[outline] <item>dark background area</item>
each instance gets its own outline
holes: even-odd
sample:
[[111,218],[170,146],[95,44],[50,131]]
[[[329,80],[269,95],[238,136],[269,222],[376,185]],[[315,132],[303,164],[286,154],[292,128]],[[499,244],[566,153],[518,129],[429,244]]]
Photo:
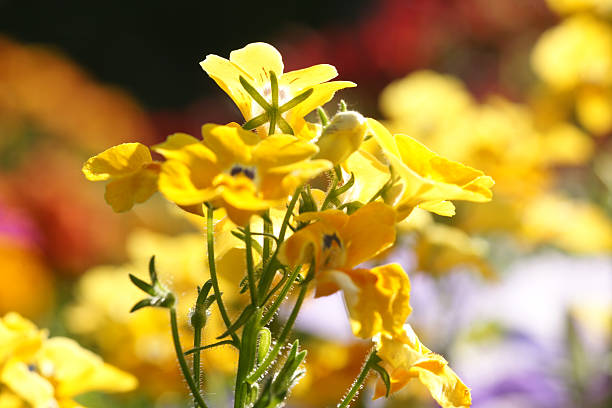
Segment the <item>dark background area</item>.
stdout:
[[254,41],[272,41],[284,32],[307,32],[332,24],[350,24],[367,12],[372,0],[331,1],[327,0],[292,1],[165,1],[161,0],[92,2],[79,0],[50,1],[0,0],[0,32],[22,42],[43,44],[55,47],[89,71],[97,80],[119,86],[131,93],[148,109],[179,108],[218,88],[202,71],[198,64],[207,54],[213,53],[227,58],[230,51]]

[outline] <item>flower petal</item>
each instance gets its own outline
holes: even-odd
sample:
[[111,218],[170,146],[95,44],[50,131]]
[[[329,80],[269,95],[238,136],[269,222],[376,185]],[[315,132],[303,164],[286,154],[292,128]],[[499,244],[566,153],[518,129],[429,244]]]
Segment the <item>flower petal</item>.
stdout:
[[391,264],[369,269],[356,269],[345,272],[351,279],[353,285],[360,289],[356,292],[351,290],[345,290],[342,281],[338,281],[339,286],[343,289],[350,316],[352,330],[356,336],[363,338],[370,338],[382,332],[390,334],[402,333],[405,321],[412,311],[409,303],[410,295],[410,282],[406,273],[399,264]]
[[251,150],[249,146],[257,143],[260,139],[255,133],[244,130],[239,127],[228,125],[223,125],[207,124],[202,127],[203,144],[211,149],[216,156],[218,166],[221,168],[226,168],[234,163],[250,164],[251,160]]
[[[200,142],[197,138],[185,133],[176,133],[168,136],[165,142],[152,146],[152,150],[162,155],[167,159],[175,159],[181,157],[180,150],[186,146]],[[178,155],[175,153],[179,153]]]
[[318,84],[326,82],[334,78],[338,75],[336,68],[334,66],[327,64],[320,64],[310,67],[285,73],[279,80],[279,86],[285,86],[289,87],[291,94],[295,96],[303,90]]
[[340,233],[345,245],[347,253],[345,268],[350,269],[370,259],[379,253],[388,248],[394,243],[396,234],[395,231],[395,211],[389,206],[381,202],[372,202],[364,206],[351,215]]
[[128,175],[141,169],[142,166],[153,161],[148,147],[140,143],[125,143],[110,148],[99,154],[89,159],[83,166],[82,171],[88,180],[93,181],[107,180],[116,177]]
[[105,194],[105,200],[112,207],[115,212],[122,212],[130,210],[135,203],[142,203],[149,199],[157,190],[157,186],[159,170],[144,169],[129,176],[119,178],[112,180],[107,184]]
[[276,48],[269,44],[261,42],[249,44],[243,48],[230,52],[230,61],[238,66],[243,70],[254,80],[257,87],[261,87],[270,82],[269,71],[273,71],[279,78],[283,73],[284,67],[281,55]]
[[259,167],[270,168],[289,164],[304,160],[314,155],[318,150],[317,146],[290,135],[276,134],[268,137],[261,141],[258,145],[253,148],[253,162]]
[[240,83],[239,76],[251,77],[239,67],[228,60],[213,54],[206,57],[200,64],[204,71],[227,93],[237,106],[246,120],[251,119],[251,103],[252,99]]

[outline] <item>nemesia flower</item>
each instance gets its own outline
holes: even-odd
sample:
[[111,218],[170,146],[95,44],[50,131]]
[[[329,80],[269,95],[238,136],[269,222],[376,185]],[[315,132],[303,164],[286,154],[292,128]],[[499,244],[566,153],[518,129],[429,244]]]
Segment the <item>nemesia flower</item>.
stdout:
[[399,177],[403,186],[403,190],[394,204],[400,221],[409,215],[414,208],[418,206],[423,209],[445,216],[454,215],[454,206],[449,200],[464,200],[478,202],[490,201],[492,196],[490,189],[494,183],[493,179],[480,171],[457,162],[441,157],[417,141],[406,135],[401,134],[393,135],[380,123],[372,119],[368,119],[368,123],[375,139],[381,147],[393,170]]
[[319,150],[316,146],[291,135],[275,134],[260,141],[257,135],[233,125],[219,125],[209,124],[202,127],[203,141],[185,134],[173,134],[165,142],[152,148],[167,158],[162,165],[158,188],[169,200],[183,206],[212,202],[214,205],[225,208],[230,219],[238,225],[244,225],[248,223],[251,216],[272,207],[283,204],[289,195],[301,184],[322,172],[331,168],[331,163],[326,160],[306,160]]
[[292,266],[315,262],[316,296],[327,296],[342,288],[349,311],[353,331],[357,336],[368,338],[382,331],[393,333],[401,327],[410,313],[409,298],[410,284],[407,276],[399,265],[392,264],[369,269],[354,269],[358,265],[372,258],[392,245],[395,239],[395,214],[392,208],[382,202],[373,202],[362,207],[350,216],[339,210],[330,210],[314,213],[303,213],[298,217],[298,221],[316,221],[296,232],[284,242],[279,254],[279,259]]
[[243,48],[231,52],[228,60],[212,54],[207,56],[200,64],[204,70],[230,97],[236,104],[247,121],[259,115],[264,112],[263,108],[255,102],[239,81],[241,76],[245,79],[271,104],[272,90],[270,75],[270,71],[274,72],[278,79],[278,104],[282,105],[309,89],[313,90],[311,95],[303,101],[283,114],[284,118],[291,127],[295,135],[308,139],[314,136],[311,126],[305,122],[304,117],[313,110],[331,100],[335,92],[344,88],[357,86],[353,83],[346,81],[337,81],[327,82],[337,76],[337,71],[332,65],[322,64],[299,70],[283,73],[284,65],[280,53],[271,45],[259,42],[249,44]]
[[[394,393],[405,386],[413,379],[417,379],[426,386],[434,399],[444,408],[458,408],[471,406],[471,398],[470,389],[465,385],[448,365],[447,361],[441,356],[432,352],[421,343],[410,326],[406,323],[403,333],[395,336],[391,336],[383,333],[375,338],[377,354],[383,361],[383,365],[389,373],[391,386],[390,393]],[[385,395],[386,391],[384,384],[380,379],[377,384],[374,399]]]
[[73,340],[62,337],[49,338],[46,330],[38,330],[34,324],[15,313],[9,313],[0,320],[0,383],[8,392],[13,403],[19,400],[35,408],[44,408],[53,407],[64,408],[81,406],[71,399],[76,395],[95,390],[101,391],[120,392],[133,390],[137,385],[136,379],[131,375],[103,362],[100,357],[82,348]]
[[343,162],[354,152],[358,149],[363,140],[367,130],[365,119],[360,113],[351,111],[337,113],[331,120],[329,124],[325,127],[316,143],[320,150],[314,158],[317,158],[330,160],[333,164],[338,164]]
[[131,209],[134,203],[141,203],[147,200],[157,191],[157,180],[160,168],[159,163],[153,161],[149,150],[145,145],[138,143],[125,143],[110,148],[88,160],[84,165],[82,170],[87,179],[91,181],[109,181],[106,187],[105,198],[107,203],[111,205],[114,211],[121,212]]

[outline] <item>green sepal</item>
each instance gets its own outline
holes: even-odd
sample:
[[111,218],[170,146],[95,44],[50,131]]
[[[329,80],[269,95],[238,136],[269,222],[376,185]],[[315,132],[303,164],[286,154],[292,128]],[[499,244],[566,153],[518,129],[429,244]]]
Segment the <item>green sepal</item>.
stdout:
[[301,192],[300,197],[299,212],[300,214],[308,212],[314,212],[318,211],[318,209],[311,192],[310,186],[306,186],[306,188]]
[[349,190],[354,184],[355,180],[354,174],[352,173],[351,172],[351,177],[345,184],[333,191],[333,197],[337,197]]
[[346,112],[348,109],[346,102],[342,99],[341,98],[339,105],[339,111],[342,112]]
[[152,284],[154,285],[157,283],[158,279],[157,273],[155,265],[155,255],[154,255],[150,257],[149,264],[148,263],[149,274]]
[[351,215],[363,206],[364,204],[358,201],[350,201],[352,202],[345,203],[341,205],[341,206],[337,208],[341,210],[346,209],[347,215]]
[[130,313],[134,312],[142,308],[152,306],[152,302],[151,298],[147,298],[143,299],[138,302],[131,308]]
[[386,369],[378,364],[383,360],[375,354],[370,363],[370,368],[376,371],[380,376],[386,388],[386,392],[385,397],[388,398],[390,393],[391,387],[390,377]]
[[221,339],[227,336],[231,333],[235,332],[247,322],[251,316],[255,311],[255,307],[250,303],[242,312],[238,318],[224,333],[217,337],[217,339]]
[[248,130],[252,130],[264,124],[269,121],[269,116],[268,112],[265,112],[251,119],[245,123],[242,127],[243,129]]
[[265,111],[269,111],[271,108],[271,106],[259,92],[242,76],[239,76],[239,81],[243,87],[249,94]]
[[129,274],[129,277],[133,284],[143,291],[152,296],[155,296],[156,294],[154,287],[135,276],[136,275]]
[[314,88],[310,88],[305,91],[299,94],[278,108],[278,113],[283,113],[293,108],[299,104],[304,101],[310,96],[311,96],[314,91]]
[[322,107],[318,107],[317,110],[318,115],[322,126],[325,127],[329,124],[329,118],[326,112]]
[[293,130],[287,121],[283,118],[281,114],[279,113],[277,117],[276,116],[277,124],[281,130],[284,134],[294,135],[294,131]]
[[208,296],[209,293],[212,287],[212,281],[208,280],[203,286],[202,288],[198,288],[198,295],[194,309],[190,319],[191,324],[194,330],[201,330],[205,326],[207,319],[207,310],[215,299],[215,295]]

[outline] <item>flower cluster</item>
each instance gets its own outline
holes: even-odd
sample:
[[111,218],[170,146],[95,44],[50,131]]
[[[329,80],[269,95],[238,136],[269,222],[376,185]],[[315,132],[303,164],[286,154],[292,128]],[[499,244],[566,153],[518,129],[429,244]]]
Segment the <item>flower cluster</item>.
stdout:
[[62,337],[49,338],[47,330],[40,330],[31,322],[15,313],[9,313],[0,319],[0,406],[10,408],[32,407],[37,408],[77,408],[82,406],[72,399],[79,394],[94,391],[123,392],[133,390],[137,385],[136,379],[131,375],[103,362],[101,358],[89,351],[82,348],[73,340]]
[[[375,396],[387,395],[404,387],[412,379],[419,379],[442,407],[462,407],[471,405],[470,391],[450,368],[444,358],[423,346],[406,322],[411,312],[409,277],[399,263],[370,267],[373,260],[395,244],[397,224],[422,210],[449,217],[455,214],[454,200],[489,202],[494,181],[481,171],[439,155],[408,135],[391,133],[382,123],[348,110],[343,102],[331,120],[322,107],[338,90],[356,85],[345,81],[327,82],[337,75],[335,68],[326,64],[284,73],[281,56],[273,46],[258,42],[232,52],[229,60],[209,54],[200,66],[231,97],[244,117],[244,124],[203,124],[201,137],[176,132],[164,142],[150,148],[165,160],[156,161],[145,144],[127,143],[112,147],[88,160],[82,170],[91,181],[107,180],[105,200],[118,212],[145,201],[157,191],[186,212],[206,217],[209,279],[193,294],[198,296],[193,310],[194,348],[184,354],[194,354],[192,373],[186,366],[176,326],[175,298],[159,281],[153,260],[150,265],[151,284],[133,276],[132,281],[150,296],[134,307],[158,306],[170,309],[176,352],[197,406],[207,406],[199,391],[200,351],[227,344],[239,351],[234,406],[275,406],[283,401],[303,373],[302,365],[306,353],[295,340],[282,364],[277,362],[312,281],[318,297],[342,291],[347,307],[354,336],[371,340],[374,347],[359,377],[339,406],[348,406],[371,369],[379,373],[381,380]],[[231,271],[242,279],[235,290],[248,293],[250,301],[235,320],[230,319],[225,302],[235,294],[220,290],[219,279],[229,272],[221,270],[216,246],[223,233],[231,233],[246,260]],[[207,328],[207,309],[215,303],[225,329],[217,343],[200,346],[200,331]],[[293,286],[300,290],[290,315],[278,331],[269,325]],[[319,123],[307,120],[308,113],[318,110]]]

